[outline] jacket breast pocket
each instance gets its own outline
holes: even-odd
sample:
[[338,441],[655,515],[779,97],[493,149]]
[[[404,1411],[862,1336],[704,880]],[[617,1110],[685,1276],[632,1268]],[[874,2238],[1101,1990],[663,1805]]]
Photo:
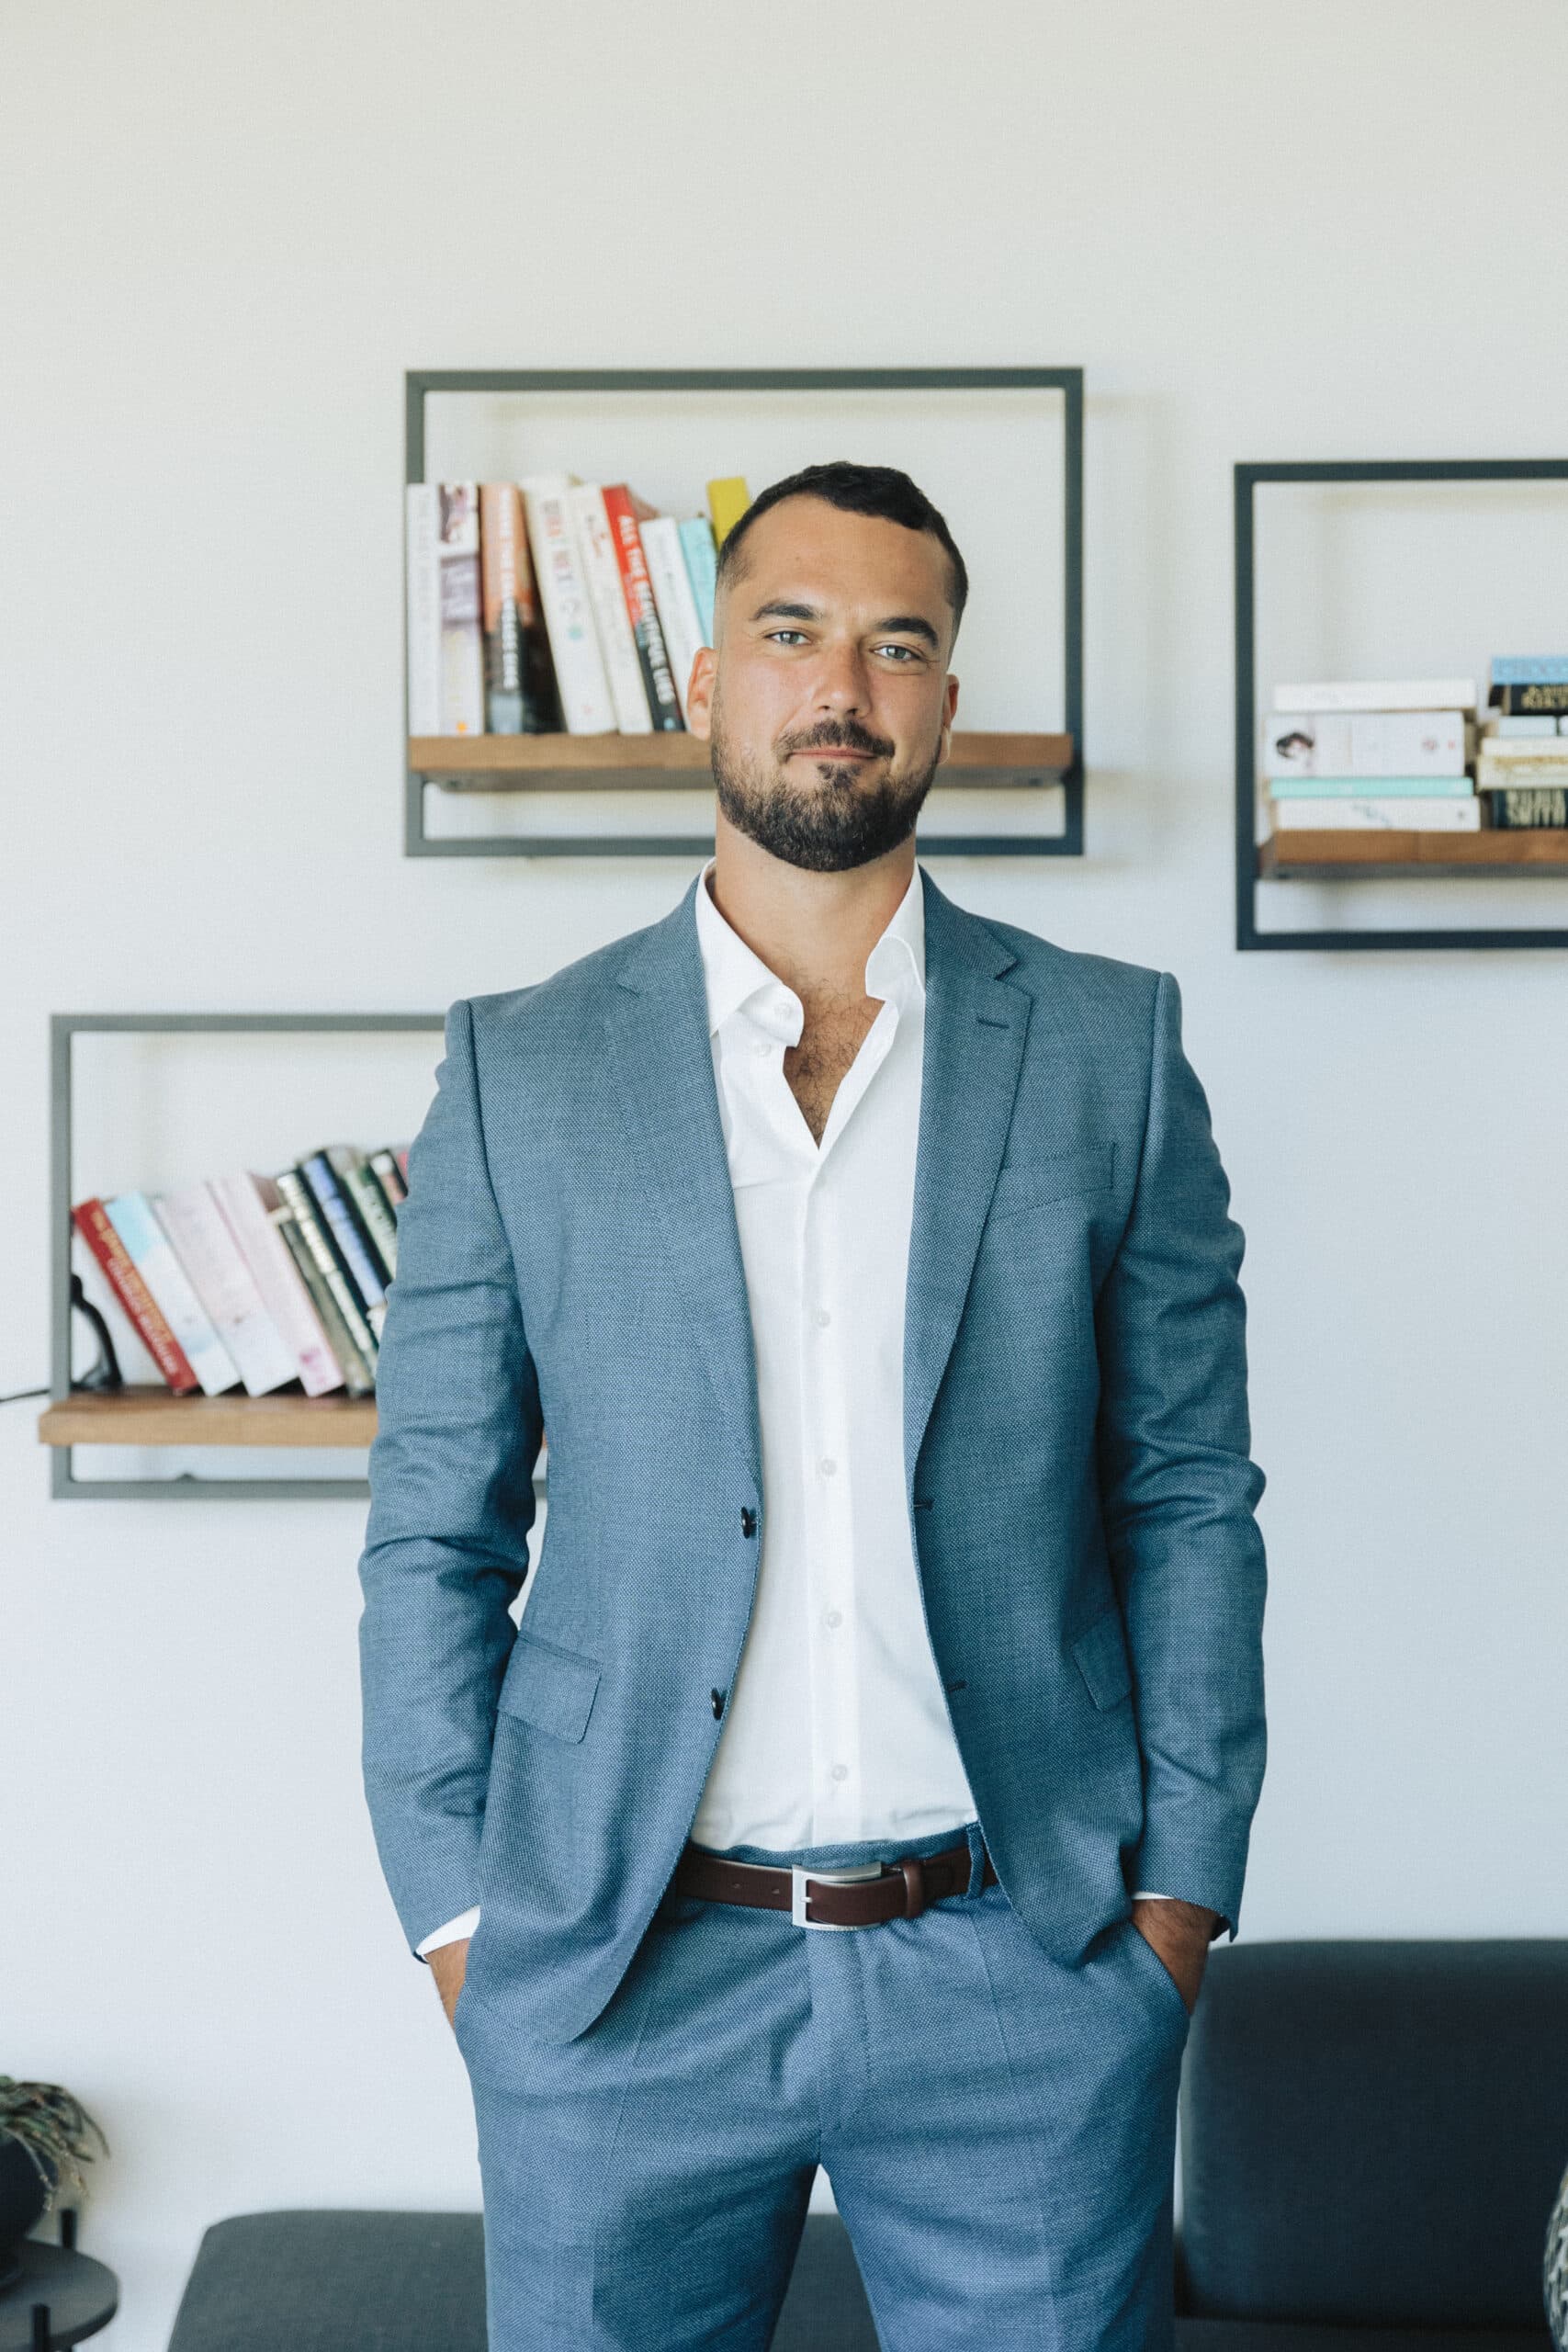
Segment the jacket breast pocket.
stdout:
[[1072,1654],[1096,1707],[1104,1711],[1120,1703],[1132,1690],[1133,1675],[1120,1606],[1114,1603],[1070,1644]]
[[499,1697],[500,1709],[565,1742],[581,1742],[584,1736],[601,1674],[597,1662],[520,1631],[516,1637]]
[[1055,1202],[1077,1195],[1093,1194],[1109,1189],[1113,1177],[1115,1145],[1109,1139],[1092,1142],[1069,1151],[1040,1157],[1004,1160],[993,1192],[987,1222],[994,1223],[1039,1209]]

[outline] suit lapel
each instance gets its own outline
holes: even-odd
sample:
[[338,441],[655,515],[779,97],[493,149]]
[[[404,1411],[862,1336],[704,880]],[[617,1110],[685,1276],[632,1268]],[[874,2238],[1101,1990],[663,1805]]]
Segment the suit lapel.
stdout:
[[688,1318],[704,1366],[760,1492],[761,1471],[755,1361],[749,1303],[708,1034],[705,987],[694,913],[698,879],[671,915],[647,932],[619,978],[606,1023],[616,1099],[629,1135],[657,1248]]
[[926,931],[926,996],[923,1069],[905,1327],[905,1456],[907,1482],[911,1482],[926,1427],[956,1336],[982,1229],[1007,1138],[1031,1009],[1029,994],[999,979],[1017,959],[993,932],[947,899],[922,869]]

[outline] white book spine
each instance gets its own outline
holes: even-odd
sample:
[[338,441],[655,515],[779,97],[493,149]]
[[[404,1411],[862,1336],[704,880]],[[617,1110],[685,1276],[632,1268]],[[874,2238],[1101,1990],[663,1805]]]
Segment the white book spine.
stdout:
[[1481,803],[1473,797],[1373,797],[1349,799],[1275,799],[1271,804],[1275,831],[1375,830],[1472,832],[1481,830]]
[[1329,713],[1307,711],[1276,714],[1265,724],[1263,773],[1269,777],[1462,776],[1471,747],[1470,723],[1461,712],[1435,710],[1420,712]]
[[306,1393],[314,1396],[343,1386],[344,1377],[294,1261],[270,1213],[282,1198],[271,1178],[246,1172],[209,1179],[209,1186],[248,1266],[264,1306],[292,1356]]
[[567,729],[571,734],[596,734],[615,731],[615,713],[578,546],[568,493],[571,485],[565,474],[528,477],[522,483],[528,538]]
[[570,488],[569,496],[581,560],[592,601],[618,729],[626,734],[651,734],[653,727],[625,595],[615,542],[600,483],[580,483]]
[[105,1208],[207,1395],[216,1395],[234,1386],[242,1375],[213,1325],[175,1250],[143,1193],[126,1193],[106,1200]]
[[1368,711],[1474,710],[1478,701],[1474,678],[1440,680],[1287,683],[1274,688],[1273,707],[1277,712]]
[[247,1395],[265,1395],[298,1376],[294,1357],[267,1312],[251,1272],[213,1195],[204,1182],[152,1196],[152,1210],[164,1227],[219,1335],[239,1370]]
[[441,733],[469,736],[485,732],[479,492],[475,481],[437,485],[441,620]]
[[705,639],[681,541],[678,520],[660,514],[638,525],[660,627],[665,639],[682,721],[689,727],[688,689],[694,661]]
[[408,729],[410,736],[436,736],[442,731],[441,710],[442,660],[439,582],[437,492],[434,484],[410,484],[406,492],[406,591]]

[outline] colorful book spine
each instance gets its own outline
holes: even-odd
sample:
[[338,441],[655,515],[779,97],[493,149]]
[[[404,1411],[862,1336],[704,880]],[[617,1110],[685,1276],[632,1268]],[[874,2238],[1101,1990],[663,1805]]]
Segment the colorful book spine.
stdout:
[[366,1163],[366,1156],[351,1146],[336,1145],[326,1148],[328,1160],[344,1191],[352,1210],[356,1214],[361,1231],[385,1284],[395,1277],[397,1256],[396,1223],[379,1187]]
[[1542,786],[1518,786],[1489,790],[1486,795],[1493,827],[1506,829],[1568,829],[1568,781],[1560,784]]
[[657,515],[641,524],[640,533],[661,627],[669,651],[682,721],[689,727],[688,691],[693,665],[703,642],[703,634],[681,544],[679,525],[673,516]]
[[716,548],[712,526],[705,516],[683,517],[679,526],[682,547],[697,612],[702,644],[711,647],[712,640],[716,568]]
[[407,1187],[393,1151],[384,1148],[370,1155],[369,1165],[381,1185],[395,1222],[397,1210],[407,1194]]
[[729,531],[747,510],[751,501],[744,477],[713,479],[705,485],[710,516],[716,546],[721,548]]
[[306,1393],[314,1396],[344,1386],[344,1374],[308,1289],[304,1286],[275,1219],[281,1199],[271,1177],[246,1171],[209,1179],[209,1188],[246,1263],[266,1311],[290,1353]]
[[355,1288],[342,1267],[310,1190],[296,1168],[278,1171],[276,1179],[280,1197],[291,1214],[296,1227],[324,1285],[333,1299],[348,1335],[370,1378],[374,1378],[378,1354],[377,1337]]
[[1492,685],[1490,702],[1506,715],[1529,716],[1548,715],[1568,715],[1568,683],[1546,683]]
[[73,1207],[72,1221],[101,1269],[115,1295],[171,1390],[175,1395],[188,1394],[200,1386],[197,1376],[109,1218],[102,1200],[95,1195]]
[[486,725],[490,733],[511,734],[554,731],[560,723],[547,643],[527,542],[521,494],[515,482],[489,482],[479,485]]
[[1516,657],[1495,657],[1490,665],[1491,684],[1495,687],[1514,687],[1546,684],[1568,686],[1568,653],[1554,656]]
[[619,732],[629,734],[651,733],[653,722],[624,593],[615,541],[601,484],[585,482],[570,486],[569,498]]
[[478,485],[472,482],[438,484],[442,658],[442,733],[449,736],[481,734],[485,728],[481,579]]
[[266,1395],[298,1378],[298,1363],[265,1307],[248,1264],[211,1191],[199,1182],[151,1196],[152,1211],[166,1232],[210,1320],[237,1367],[248,1395]]
[[269,1215],[319,1317],[333,1357],[340,1367],[345,1392],[353,1397],[374,1393],[374,1372],[357,1349],[339,1307],[291,1210],[284,1204]]
[[412,483],[406,490],[406,611],[408,731],[411,736],[438,736],[442,730],[441,700],[442,652],[440,591],[438,494],[434,485]]
[[373,1334],[378,1342],[385,1317],[386,1295],[384,1283],[336,1174],[323,1149],[302,1159],[297,1170],[307,1185],[335,1255],[357,1295]]
[[1269,779],[1269,792],[1275,801],[1290,798],[1348,799],[1364,797],[1372,790],[1380,797],[1463,797],[1472,795],[1475,786],[1468,775],[1448,776],[1378,776],[1372,784],[1364,776],[1293,776]]
[[527,477],[521,484],[528,535],[567,732],[594,734],[615,731],[615,710],[601,651],[568,498],[572,479],[558,473]]
[[626,483],[604,486],[604,506],[614,536],[623,594],[637,655],[644,692],[654,731],[682,731],[682,726],[679,699],[649,573],[639,526],[657,511],[630,490]]
[[109,1197],[104,1204],[107,1214],[195,1373],[205,1395],[220,1394],[240,1383],[240,1373],[201,1303],[176,1252],[146,1196],[136,1191]]

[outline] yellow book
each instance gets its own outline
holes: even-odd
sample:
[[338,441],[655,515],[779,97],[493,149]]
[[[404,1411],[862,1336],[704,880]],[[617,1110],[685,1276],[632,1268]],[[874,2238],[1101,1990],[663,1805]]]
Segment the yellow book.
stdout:
[[750,503],[750,494],[744,478],[735,477],[711,481],[705,485],[716,544],[721,547],[728,532],[746,511]]

